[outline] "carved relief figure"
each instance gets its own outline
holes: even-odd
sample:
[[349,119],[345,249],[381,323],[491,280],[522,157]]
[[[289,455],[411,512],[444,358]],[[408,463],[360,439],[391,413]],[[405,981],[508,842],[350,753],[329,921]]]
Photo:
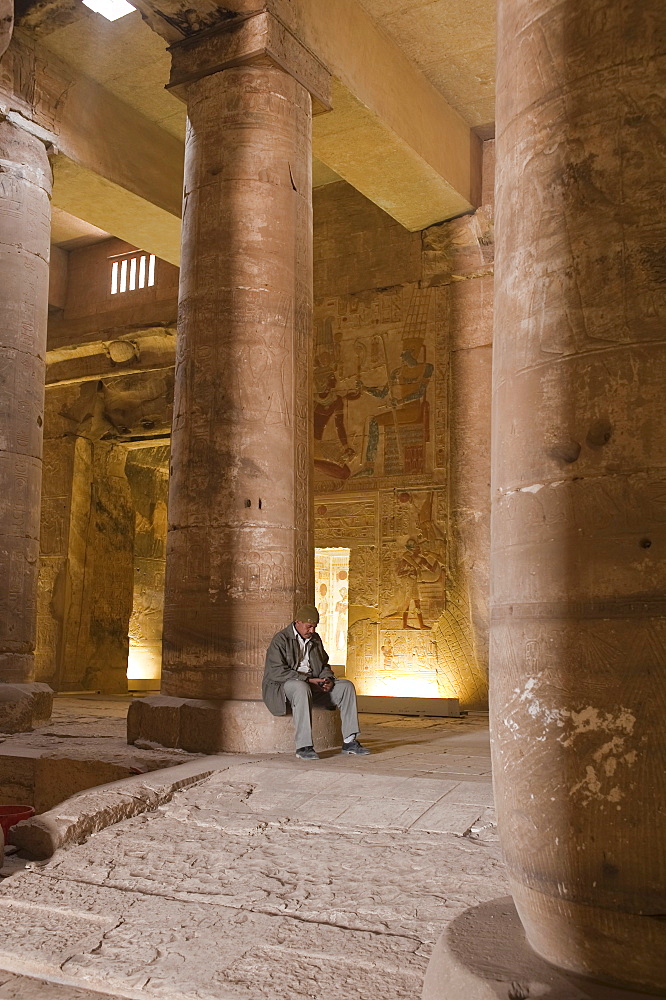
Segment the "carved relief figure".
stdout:
[[336,619],[335,648],[338,649],[346,648],[347,632],[347,613],[348,605],[347,596],[348,592],[346,587],[341,587],[339,593],[339,598],[335,605]]
[[[346,479],[350,474],[349,462],[356,454],[349,444],[345,421],[345,410],[344,401],[360,399],[361,389],[344,389],[338,383],[338,379],[332,364],[332,357],[327,351],[318,356],[314,376],[315,391],[314,404],[314,414],[315,468],[335,478]],[[335,453],[327,454],[322,442],[325,430],[332,417],[339,445]]]
[[[425,475],[428,471],[431,438],[430,405],[427,397],[435,366],[430,362],[436,339],[429,318],[434,300],[432,288],[405,287],[398,296],[390,296],[391,311],[387,311],[388,296],[379,294],[366,301],[341,299],[321,305],[329,313],[318,321],[314,373],[314,413],[315,469],[319,474],[342,481],[380,476]],[[363,488],[364,484],[349,481],[344,489]]]
[[[382,386],[368,386],[359,381],[359,388],[379,399],[388,399],[388,405],[381,408],[371,417],[368,424],[365,463],[355,476],[374,476],[380,433],[380,428],[393,428],[401,471],[423,471],[423,461],[415,463],[413,456],[407,454],[408,445],[402,428],[419,425],[423,428],[423,441],[427,440],[429,432],[429,414],[426,396],[427,388],[434,371],[433,365],[425,361],[425,346],[422,339],[411,337],[402,340],[401,366],[389,372],[384,340],[382,339],[388,375],[387,382]],[[420,468],[411,468],[416,463]]]
[[421,596],[419,588],[419,582],[424,570],[432,572],[434,568],[427,556],[422,550],[417,539],[409,537],[405,545],[405,550],[397,562],[395,569],[397,577],[403,582],[402,620],[404,629],[415,629],[416,626],[408,624],[408,617],[412,603],[413,605],[419,628],[429,630],[431,626],[425,625],[422,614],[421,605]]

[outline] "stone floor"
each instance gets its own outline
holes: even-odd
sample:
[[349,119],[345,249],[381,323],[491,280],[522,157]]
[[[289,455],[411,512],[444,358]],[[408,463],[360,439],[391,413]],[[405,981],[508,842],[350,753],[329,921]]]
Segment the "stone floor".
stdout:
[[[374,753],[362,759],[327,753],[320,761],[304,762],[289,755],[219,756],[213,776],[176,794],[170,803],[99,832],[82,845],[58,852],[49,862],[32,862],[5,880],[0,889],[3,932],[0,942],[0,1000],[90,1000],[94,997],[189,1000],[371,1000],[418,1000],[430,950],[446,924],[473,904],[503,896],[508,890],[494,830],[487,722],[482,714],[457,719],[422,719],[382,716],[363,717],[363,739]],[[78,723],[61,721],[52,729],[80,739],[83,714]],[[105,717],[104,739],[113,739],[114,720]]]
[[52,715],[48,723],[35,729],[31,733],[7,734],[0,733],[0,753],[4,754],[36,751],[45,756],[66,756],[73,759],[88,760],[92,759],[131,767],[141,771],[170,766],[191,759],[192,755],[176,749],[158,748],[150,745],[128,746],[126,739],[126,720],[128,705],[132,699],[126,696],[111,697],[92,694],[77,696],[71,695],[55,696]]

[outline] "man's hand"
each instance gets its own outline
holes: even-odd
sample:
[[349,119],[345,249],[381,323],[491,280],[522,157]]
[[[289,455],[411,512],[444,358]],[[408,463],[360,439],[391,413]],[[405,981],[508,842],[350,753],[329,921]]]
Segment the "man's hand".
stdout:
[[327,693],[331,691],[334,685],[334,680],[330,678],[308,678],[309,682],[314,686],[319,687],[323,692]]

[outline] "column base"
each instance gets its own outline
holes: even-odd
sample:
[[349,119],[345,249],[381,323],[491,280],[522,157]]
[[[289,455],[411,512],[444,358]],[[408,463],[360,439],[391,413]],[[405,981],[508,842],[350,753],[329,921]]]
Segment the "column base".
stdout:
[[[507,896],[470,909],[454,919],[436,943],[426,972],[422,1000],[523,1000],[534,997],[546,997],[551,1000],[654,1000],[665,993],[636,992],[603,984],[551,965],[534,952],[527,941],[512,898]],[[618,967],[615,959],[609,966],[609,970]]]
[[660,913],[657,918],[621,910],[581,904],[548,895],[512,881],[511,891],[530,946],[547,961],[578,974],[609,982],[624,988],[659,991],[666,997],[666,924]]
[[0,733],[10,734],[31,731],[35,726],[46,723],[51,717],[53,697],[53,691],[47,684],[34,682],[30,683],[0,683]]
[[[127,742],[133,745],[139,738],[168,747],[176,747],[192,752],[211,754],[222,752],[259,753],[295,752],[294,733],[291,714],[281,717],[272,716],[262,701],[216,701],[185,699],[162,695],[156,695],[135,700],[130,706],[127,719]],[[314,744],[318,750],[326,750],[341,745],[342,741],[339,712],[313,705],[312,718]]]

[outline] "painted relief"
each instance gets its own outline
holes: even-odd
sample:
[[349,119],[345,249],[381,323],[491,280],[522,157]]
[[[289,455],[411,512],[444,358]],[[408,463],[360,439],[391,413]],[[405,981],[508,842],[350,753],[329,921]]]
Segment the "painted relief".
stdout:
[[432,404],[435,378],[433,313],[435,289],[408,286],[367,297],[352,297],[321,303],[317,310],[314,379],[314,426],[316,486],[330,489],[336,480],[340,489],[359,489],[403,477],[425,477],[432,468]]
[[344,666],[347,658],[348,611],[349,603],[349,548],[315,548],[315,599],[320,616],[319,631],[332,664]]

